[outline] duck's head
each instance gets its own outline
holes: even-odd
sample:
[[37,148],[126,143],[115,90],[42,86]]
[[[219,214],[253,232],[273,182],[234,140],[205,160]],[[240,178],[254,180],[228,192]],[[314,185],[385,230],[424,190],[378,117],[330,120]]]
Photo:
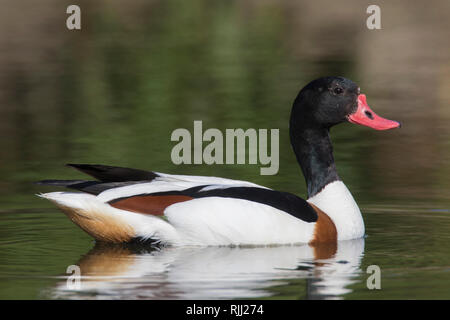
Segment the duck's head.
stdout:
[[296,99],[292,110],[291,121],[291,125],[297,123],[304,127],[308,127],[329,128],[334,125],[344,122],[349,122],[369,127],[378,130],[386,130],[401,127],[399,122],[386,119],[379,116],[371,110],[366,101],[366,96],[360,93],[360,88],[351,80],[341,77],[324,77],[312,81],[301,90]]

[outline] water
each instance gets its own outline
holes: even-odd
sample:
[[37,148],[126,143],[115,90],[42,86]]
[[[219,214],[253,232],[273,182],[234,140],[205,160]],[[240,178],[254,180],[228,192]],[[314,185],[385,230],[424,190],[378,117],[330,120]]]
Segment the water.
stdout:
[[[449,22],[442,16],[450,10],[448,2],[441,1],[432,6],[402,2],[381,2],[383,30],[370,31],[365,28],[365,10],[370,3],[351,1],[344,7],[334,2],[325,0],[312,3],[305,1],[245,1],[241,2],[165,1],[95,4],[83,3],[83,28],[81,32],[70,32],[65,29],[58,6],[45,4],[33,11],[23,9],[27,2],[12,3],[0,16],[0,175],[0,299],[68,298],[73,299],[195,299],[250,298],[285,299],[450,299],[450,202],[449,87],[450,83]],[[103,163],[181,174],[212,175],[245,180],[305,196],[304,180],[289,145],[288,120],[291,104],[298,90],[312,78],[334,74],[346,76],[359,84],[373,110],[382,116],[401,121],[404,128],[395,131],[379,132],[346,124],[331,129],[338,171],[360,206],[365,221],[367,237],[315,250],[308,246],[257,248],[171,248],[159,249],[98,245],[49,203],[36,197],[36,193],[54,190],[33,185],[32,181],[48,178],[77,179],[82,175],[64,167],[64,163]],[[259,165],[173,165],[170,159],[170,132],[180,127],[192,130],[194,120],[203,120],[204,128],[280,128],[280,170],[276,176],[259,176]],[[80,265],[83,277],[81,291],[67,290],[67,267],[71,265]],[[368,290],[366,283],[370,264],[381,268],[381,290]]]
[[[368,236],[364,239],[340,242],[337,248],[321,248],[322,256],[318,256],[310,246],[280,246],[265,248],[234,248],[224,247],[155,249],[115,245],[96,244],[69,222],[56,210],[30,213],[18,212],[2,214],[2,256],[0,297],[4,298],[121,299],[225,299],[248,298],[309,299],[449,299],[448,285],[450,280],[450,258],[448,250],[450,220],[447,213],[424,208],[390,208],[364,208]],[[82,272],[81,290],[69,290],[67,286],[68,275],[65,271],[69,265],[79,265]],[[381,266],[381,290],[368,290],[366,284],[368,278],[367,267],[374,264]],[[439,225],[442,231],[429,232],[435,225]]]

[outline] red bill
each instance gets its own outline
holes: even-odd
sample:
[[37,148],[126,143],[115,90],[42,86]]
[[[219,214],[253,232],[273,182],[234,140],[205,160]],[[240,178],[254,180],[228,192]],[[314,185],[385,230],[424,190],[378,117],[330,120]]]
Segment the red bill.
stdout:
[[376,130],[386,130],[400,127],[401,125],[399,122],[383,118],[379,116],[374,112],[371,109],[368,105],[366,101],[366,97],[363,93],[358,96],[358,107],[355,113],[351,114],[348,118],[351,123],[353,123],[365,126],[372,128]]

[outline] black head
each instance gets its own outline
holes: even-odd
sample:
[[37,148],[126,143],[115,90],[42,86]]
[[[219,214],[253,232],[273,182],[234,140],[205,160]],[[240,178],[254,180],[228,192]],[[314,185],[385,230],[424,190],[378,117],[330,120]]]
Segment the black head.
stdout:
[[308,187],[308,195],[313,196],[329,183],[339,180],[333,158],[331,141],[329,135],[329,128],[339,123],[346,122],[362,125],[378,130],[386,130],[399,127],[401,123],[380,117],[371,110],[367,103],[365,95],[360,93],[359,87],[352,81],[342,77],[324,77],[312,81],[301,90],[294,102],[291,114],[290,125],[290,137],[295,154],[304,174]]
[[328,129],[332,126],[346,121],[365,126],[378,130],[386,130],[401,127],[399,122],[386,119],[379,116],[368,106],[365,95],[360,93],[360,89],[355,83],[348,79],[341,77],[324,77],[315,80],[306,85],[299,93],[294,103],[291,115],[291,126],[307,128],[324,128]]
[[296,121],[315,126],[329,128],[332,126],[348,120],[348,116],[354,113],[358,107],[358,97],[360,93],[360,89],[355,83],[348,79],[341,77],[324,77],[312,81],[300,91],[294,103],[292,111],[291,122]]

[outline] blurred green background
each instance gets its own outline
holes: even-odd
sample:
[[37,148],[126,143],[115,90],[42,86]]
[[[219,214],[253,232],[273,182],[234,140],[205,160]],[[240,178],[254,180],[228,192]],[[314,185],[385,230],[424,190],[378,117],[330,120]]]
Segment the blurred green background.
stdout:
[[[450,41],[450,2],[376,1],[381,8],[382,30],[369,30],[366,26],[368,1],[274,1],[180,1],[77,1],[82,13],[82,31],[68,31],[65,25],[67,7],[74,1],[48,0],[39,2],[3,0],[0,16],[0,298],[36,298],[50,280],[44,277],[63,272],[92,246],[92,240],[49,204],[33,194],[52,190],[31,183],[46,178],[75,179],[83,176],[65,167],[64,163],[97,163],[133,167],[170,173],[219,176],[245,180],[306,196],[305,184],[289,143],[288,122],[291,105],[299,90],[313,78],[331,75],[345,76],[359,84],[373,110],[380,115],[404,123],[400,130],[381,132],[346,124],[331,129],[338,171],[362,209],[369,233],[386,234],[366,243],[366,261],[380,264],[383,260],[390,268],[403,267],[407,260],[422,267],[449,268],[450,148]],[[174,143],[170,141],[171,132],[179,127],[193,131],[193,120],[203,120],[203,128],[280,128],[280,169],[276,176],[259,176],[259,165],[173,165],[169,156]],[[450,278],[447,272],[440,283],[442,290],[426,295],[425,289],[435,287],[424,273],[419,291],[406,290],[402,281],[391,285],[398,290],[383,292],[382,298],[423,297],[449,297]],[[404,281],[418,269],[405,269]],[[397,262],[398,253],[407,254]]]

